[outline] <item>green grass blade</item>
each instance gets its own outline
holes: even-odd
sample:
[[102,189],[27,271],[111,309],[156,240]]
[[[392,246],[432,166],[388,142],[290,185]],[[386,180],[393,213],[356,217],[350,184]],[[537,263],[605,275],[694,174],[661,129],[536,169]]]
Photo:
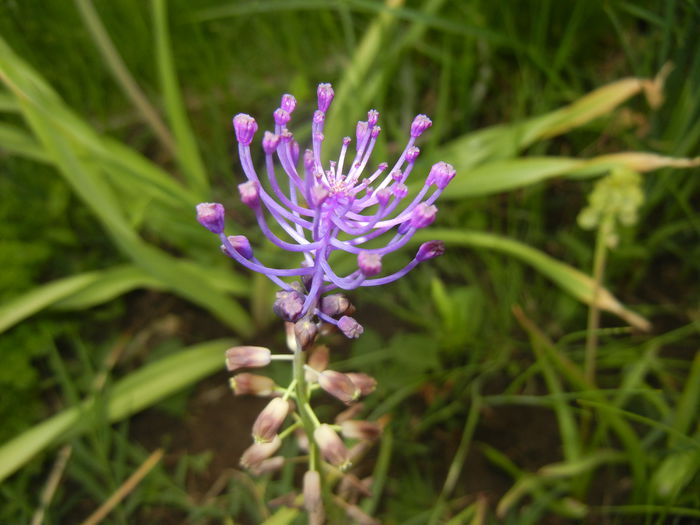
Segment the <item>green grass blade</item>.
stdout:
[[594,283],[592,278],[584,273],[541,252],[520,242],[496,235],[482,232],[453,230],[447,229],[432,229],[428,231],[418,231],[413,239],[414,244],[434,239],[441,239],[448,245],[474,247],[498,251],[512,256],[531,266],[558,285],[563,290],[582,302],[591,304],[596,296],[597,306],[601,309],[617,315],[636,328],[646,331],[650,330],[650,323],[641,316],[623,306],[607,289],[602,288],[598,294],[594,294]]
[[8,124],[0,123],[0,149],[14,155],[18,155],[35,161],[45,163],[51,160],[43,153],[39,144],[22,128]]
[[[106,399],[107,419],[111,422],[119,421],[154,404],[209,375],[223,366],[224,350],[235,342],[231,340],[216,340],[192,346],[168,357],[147,365],[119,381],[105,395]],[[92,419],[84,416],[95,404],[95,400],[90,397],[79,405],[67,409],[57,414],[17,436],[0,447],[0,483],[45,449],[85,430],[84,424]],[[106,405],[102,402],[95,405],[101,407]]]
[[177,146],[175,154],[189,184],[201,196],[201,200],[205,200],[210,190],[207,176],[192,129],[189,122],[178,83],[173,61],[168,24],[167,6],[165,0],[151,0],[151,7],[154,21],[155,45],[155,55],[165,106],[166,114],[171,125]]

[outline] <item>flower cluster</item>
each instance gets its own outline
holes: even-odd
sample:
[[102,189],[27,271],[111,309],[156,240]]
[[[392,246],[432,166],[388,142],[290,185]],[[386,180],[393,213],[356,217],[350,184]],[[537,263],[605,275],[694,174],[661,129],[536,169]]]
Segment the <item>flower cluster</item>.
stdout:
[[[254,213],[261,231],[274,245],[303,257],[300,266],[293,268],[270,268],[256,259],[248,239],[243,235],[227,236],[224,232],[224,207],[217,203],[203,203],[197,206],[197,218],[207,229],[220,236],[223,252],[247,268],[264,274],[281,288],[275,304],[275,312],[286,321],[308,320],[298,331],[310,341],[314,327],[313,318],[335,325],[348,337],[353,338],[362,334],[362,328],[342,306],[344,299],[338,295],[322,297],[329,292],[386,284],[401,278],[419,263],[443,254],[445,246],[439,240],[422,244],[414,257],[402,270],[382,276],[382,257],[404,246],[418,229],[427,227],[435,220],[437,209],[434,203],[455,175],[454,167],[441,161],[433,165],[420,191],[410,200],[406,183],[420,153],[415,141],[433,124],[426,115],[417,115],[412,123],[408,142],[392,168],[385,161],[365,175],[371,154],[381,130],[378,124],[379,112],[370,110],[365,121],[357,122],[354,154],[351,148],[352,138],[344,137],[337,161],[331,161],[324,167],[322,160],[323,131],[326,113],[335,95],[330,84],[320,84],[317,91],[318,107],[312,120],[312,148],[306,150],[300,167],[300,147],[287,127],[296,106],[296,99],[287,93],[274,113],[274,132],[266,131],[262,139],[268,187],[263,186],[253,164],[250,147],[258,127],[256,120],[247,114],[235,115],[233,122],[242,168],[248,180],[239,186],[240,198]],[[357,270],[341,277],[330,267],[329,258],[337,249],[357,256]],[[367,243],[390,232],[394,234],[381,247],[367,248]],[[269,227],[269,215],[289,237],[283,240]],[[286,176],[284,182],[277,179],[275,157]],[[300,277],[300,283],[288,284],[283,277]]]
[[[436,219],[436,200],[455,175],[454,167],[442,161],[432,166],[422,188],[409,200],[406,183],[420,152],[414,143],[432,124],[426,115],[417,115],[411,124],[410,139],[392,168],[384,162],[364,174],[380,132],[377,110],[368,111],[367,121],[357,122],[354,153],[350,150],[351,137],[343,139],[339,157],[324,167],[321,157],[325,116],[335,93],[329,84],[318,85],[318,107],[312,118],[312,147],[305,152],[300,166],[300,147],[287,127],[297,103],[293,96],[285,94],[274,114],[275,130],[265,132],[262,139],[267,183],[263,185],[253,165],[250,147],[259,126],[251,116],[239,113],[233,120],[242,168],[248,180],[239,186],[240,200],[253,211],[262,232],[274,245],[300,256],[300,264],[292,268],[270,268],[257,259],[246,236],[224,234],[224,207],[216,202],[197,205],[197,220],[221,239],[223,253],[248,268],[265,275],[280,287],[273,307],[276,314],[286,321],[288,353],[276,354],[264,346],[236,346],[226,351],[227,369],[238,373],[230,381],[236,395],[249,394],[272,398],[252,426],[253,443],[241,456],[241,465],[257,474],[277,470],[286,462],[284,457],[275,455],[286,437],[296,436],[299,448],[308,459],[308,469],[303,478],[304,505],[311,523],[324,523],[325,507],[320,487],[324,473],[341,473],[340,496],[333,496],[330,501],[360,523],[375,523],[346,496],[359,487],[366,494],[368,480],[361,481],[345,471],[381,435],[381,423],[356,419],[363,406],[357,401],[375,390],[376,381],[365,373],[342,373],[329,368],[329,348],[318,343],[319,329],[324,323],[334,326],[349,338],[360,337],[364,328],[351,316],[355,309],[346,296],[336,291],[395,282],[423,261],[442,255],[445,246],[439,240],[422,244],[412,260],[402,270],[382,276],[382,257],[406,245],[417,230],[428,226]],[[330,424],[320,422],[309,401],[313,393],[321,389],[349,407]],[[274,361],[293,361],[293,376],[286,389],[279,386],[270,378],[240,370],[265,367]],[[334,250],[356,255],[358,268],[346,276],[337,275],[329,261]],[[271,216],[288,239],[280,238],[267,223]],[[275,158],[286,175],[284,184],[277,178]],[[388,238],[381,247],[366,246],[386,234]],[[283,279],[291,277],[299,279],[290,283]]]

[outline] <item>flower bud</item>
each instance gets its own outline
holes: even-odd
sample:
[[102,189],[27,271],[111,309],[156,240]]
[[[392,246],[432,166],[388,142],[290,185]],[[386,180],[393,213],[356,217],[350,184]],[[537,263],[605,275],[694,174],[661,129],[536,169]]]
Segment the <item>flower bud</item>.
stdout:
[[379,424],[375,422],[356,420],[346,420],[340,423],[341,428],[341,432],[345,438],[373,441],[377,439],[381,434],[381,428]]
[[353,307],[346,296],[342,294],[331,294],[333,295],[328,295],[321,298],[320,307],[321,311],[325,314],[332,317],[347,313]]
[[333,99],[334,95],[334,91],[330,83],[323,83],[318,85],[317,92],[318,105],[318,109],[323,112],[327,111]]
[[300,153],[300,147],[298,142],[294,140],[292,140],[290,144],[290,157],[291,155],[292,164],[296,166],[298,162]]
[[408,163],[412,163],[416,160],[420,153],[420,149],[417,147],[413,146],[409,148],[408,147],[405,158]]
[[325,114],[323,111],[317,110],[314,113],[314,114],[312,119],[315,124],[322,124],[325,120]]
[[418,262],[421,262],[443,255],[445,250],[444,242],[440,241],[431,241],[421,244],[415,257]]
[[359,149],[361,143],[367,132],[368,128],[368,123],[364,121],[358,121],[356,128],[356,149],[360,150]]
[[[313,348],[307,361],[307,365],[317,372],[322,372],[327,368],[329,361],[329,348],[324,345],[320,345]],[[305,374],[307,382],[311,383],[316,382],[318,374],[307,370]]]
[[284,466],[285,460],[285,456],[275,456],[264,460],[257,464],[250,467],[249,469],[252,474],[256,476],[262,476],[260,475],[276,472],[280,470]]
[[266,130],[264,134],[262,144],[264,153],[269,155],[275,152],[279,144],[280,140],[279,136]]
[[288,123],[291,118],[290,114],[286,110],[279,108],[274,111],[273,116],[276,125],[283,127]]
[[276,434],[270,442],[260,443],[255,443],[245,450],[240,460],[240,465],[245,468],[249,468],[258,466],[266,459],[272,456],[281,446],[281,439]]
[[393,194],[392,190],[388,186],[375,192],[374,195],[381,207],[382,206],[386,206]]
[[266,397],[274,394],[276,386],[275,382],[271,379],[265,376],[248,373],[239,373],[230,379],[230,385],[233,390],[235,395],[253,395]]
[[296,106],[296,100],[294,96],[290,94],[284,94],[281,99],[280,108],[286,111],[290,114],[293,112]]
[[[303,488],[304,508],[311,515],[318,515],[320,510],[321,515],[323,512],[323,507],[320,476],[319,471],[306,471],[303,480]],[[322,523],[321,519],[318,523]]]
[[427,205],[424,201],[415,207],[411,215],[410,225],[415,228],[425,228],[434,222],[437,212],[436,206],[432,205]]
[[375,126],[371,128],[371,138],[376,139],[381,132],[381,127],[379,126]]
[[230,348],[226,351],[226,363],[228,371],[233,371],[240,368],[253,367],[263,367],[268,365],[271,360],[271,353],[268,348],[256,346],[238,346]]
[[362,326],[353,318],[348,316],[344,316],[339,319],[337,327],[343,332],[343,334],[347,337],[351,339],[358,338],[362,334],[364,330]]
[[376,389],[377,381],[372,377],[367,374],[363,373],[357,373],[352,372],[345,374],[359,390],[362,396],[366,396],[372,393]]
[[373,109],[368,112],[368,118],[367,122],[369,127],[375,126],[378,120],[379,116],[379,112]]
[[289,411],[289,405],[288,401],[281,398],[274,398],[268,404],[259,414],[252,428],[252,435],[256,443],[271,441],[278,433],[279,429],[287,416]]
[[197,217],[197,221],[203,226],[213,233],[218,234],[222,233],[224,229],[224,206],[218,203],[201,203],[196,206]]
[[434,184],[440,189],[444,189],[455,176],[456,175],[456,171],[452,165],[444,162],[438,162],[432,166],[426,181],[427,185]]
[[[234,236],[228,236],[227,238],[229,243],[234,249],[239,254],[246,259],[250,260],[253,256],[253,251],[249,241],[245,236],[239,235]],[[221,245],[221,250],[227,255],[231,257],[234,255],[230,253],[225,245]]]
[[321,453],[325,460],[333,465],[338,467],[342,470],[347,469],[350,465],[349,452],[340,438],[334,430],[327,424],[321,424],[314,432],[314,439],[319,447]]
[[415,117],[412,123],[410,133],[411,137],[417,138],[426,130],[432,125],[432,121],[424,114],[420,114]]
[[319,386],[328,393],[337,398],[346,404],[350,404],[358,399],[360,394],[360,390],[346,375],[336,371],[330,370],[325,370],[318,375],[318,382]]
[[260,203],[260,197],[259,193],[260,187],[259,183],[256,181],[249,181],[238,185],[238,187],[242,203],[243,202],[246,206],[253,208],[257,208]]
[[381,261],[382,256],[380,254],[363,251],[358,254],[358,266],[361,272],[367,277],[371,277],[380,273],[382,268]]
[[288,322],[295,322],[301,317],[304,301],[304,296],[296,290],[284,291],[285,290],[276,292],[276,299],[273,305],[273,310],[277,316]]
[[318,330],[316,324],[307,316],[294,323],[294,331],[296,339],[302,349],[307,349],[315,341]]
[[406,185],[402,183],[397,183],[392,186],[392,190],[397,199],[403,199],[408,193],[408,189]]
[[233,124],[237,141],[247,147],[252,141],[253,137],[257,130],[258,126],[254,118],[247,114],[239,113],[233,119]]

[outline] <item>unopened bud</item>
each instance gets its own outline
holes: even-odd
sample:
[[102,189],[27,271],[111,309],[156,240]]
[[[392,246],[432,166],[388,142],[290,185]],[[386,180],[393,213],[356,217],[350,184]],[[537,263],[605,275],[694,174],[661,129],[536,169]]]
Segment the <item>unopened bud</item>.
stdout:
[[[229,243],[234,250],[239,254],[246,259],[250,260],[253,256],[253,251],[249,241],[245,236],[239,235],[234,236],[228,236],[227,239]],[[230,257],[234,256],[229,251],[225,244],[220,246],[220,247],[223,252]]]
[[290,94],[284,94],[281,99],[280,107],[284,110],[291,114],[294,110],[296,106],[296,100],[294,96]]
[[421,262],[443,255],[445,251],[444,241],[428,241],[428,242],[421,244],[415,258],[419,262]]
[[222,233],[224,229],[224,206],[218,203],[201,203],[196,206],[197,217],[197,221],[203,226],[213,233],[218,234]]
[[362,326],[353,318],[348,316],[344,316],[339,319],[337,327],[343,332],[343,334],[347,337],[351,339],[358,338],[362,334],[364,330]]
[[256,181],[249,181],[238,185],[241,201],[247,206],[253,208],[257,208],[260,203],[260,184]]
[[257,466],[270,457],[281,447],[281,440],[279,435],[275,435],[271,441],[263,443],[255,443],[248,448],[243,454],[240,460],[240,465],[245,468],[249,468]]
[[456,171],[452,165],[444,162],[438,162],[432,166],[426,181],[427,185],[434,184],[440,189],[444,189],[455,176],[456,175]]
[[368,128],[368,123],[364,121],[358,121],[356,128],[356,149],[359,150],[361,143],[367,132]]
[[275,456],[270,458],[269,458],[262,461],[256,465],[251,466],[249,469],[252,474],[256,476],[262,476],[260,475],[276,472],[280,470],[284,466],[285,460],[285,456]]
[[306,349],[315,341],[318,330],[316,324],[307,316],[294,323],[294,330],[296,339],[302,349]]
[[412,146],[406,151],[406,155],[405,158],[408,163],[412,163],[416,160],[420,153],[420,149],[416,146]]
[[388,186],[375,192],[374,195],[381,206],[385,206],[388,202],[393,194],[392,190]]
[[291,118],[290,114],[285,109],[279,108],[273,112],[273,117],[276,125],[283,127],[288,123]]
[[322,499],[320,473],[314,470],[305,472],[303,480],[303,487],[304,507],[309,514],[317,513],[320,508],[322,511]]
[[321,302],[321,311],[325,314],[332,317],[347,313],[352,306],[348,298],[342,294],[333,294],[322,297]]
[[233,371],[240,368],[257,367],[263,367],[268,365],[271,360],[271,353],[268,348],[256,346],[239,346],[230,348],[226,352],[226,363],[228,371]]
[[426,115],[422,114],[416,116],[413,121],[411,127],[410,135],[415,138],[419,136],[432,125],[432,121]]
[[318,105],[318,109],[323,112],[327,111],[334,97],[334,91],[330,83],[323,83],[318,85],[317,92]]
[[300,153],[300,148],[299,144],[296,140],[292,140],[289,146],[290,150],[290,154],[292,162],[292,164],[296,166],[298,162]]
[[347,420],[340,423],[341,428],[341,432],[345,438],[373,441],[377,439],[381,434],[381,429],[380,425],[374,422],[358,420]]
[[252,428],[252,436],[256,442],[269,442],[277,435],[278,431],[288,414],[289,410],[289,405],[288,401],[281,398],[274,398],[268,404],[259,414]]
[[295,290],[283,291],[285,290],[276,292],[276,299],[273,305],[273,311],[282,319],[289,322],[295,322],[301,317],[304,301],[302,294]]
[[345,374],[331,370],[325,370],[318,375],[318,382],[319,386],[328,393],[337,398],[346,404],[349,404],[357,400],[360,395],[360,390]]
[[382,256],[376,253],[372,253],[365,251],[363,251],[358,254],[358,266],[361,272],[367,277],[371,277],[380,273],[382,268],[381,261]]
[[437,207],[433,205],[427,205],[424,201],[415,207],[411,215],[410,223],[411,227],[418,228],[425,228],[434,222],[437,212]]
[[362,396],[366,396],[372,393],[376,389],[377,381],[372,377],[367,374],[363,373],[357,373],[351,372],[346,374],[346,375],[360,391]]
[[338,467],[342,470],[347,469],[350,465],[349,452],[343,442],[335,431],[328,424],[321,424],[314,432],[314,439],[318,446],[325,460],[333,465]]
[[280,140],[279,136],[266,130],[264,134],[262,144],[264,152],[269,155],[275,152],[279,144]]
[[375,126],[378,120],[379,116],[379,112],[373,109],[368,112],[368,118],[367,122],[369,126]]
[[[329,361],[329,348],[324,345],[319,345],[311,349],[307,362],[308,366],[317,372],[322,372],[327,368]],[[316,382],[318,374],[307,370],[306,373],[306,381],[311,383]]]
[[247,147],[252,141],[253,137],[257,130],[258,126],[254,118],[249,115],[241,113],[236,115],[233,119],[233,124],[237,141]]
[[235,395],[253,395],[266,397],[274,394],[276,386],[275,382],[271,379],[265,376],[248,373],[240,373],[230,379],[230,385],[233,390]]
[[392,190],[397,199],[403,199],[408,193],[408,189],[406,185],[402,183],[397,183],[392,186]]

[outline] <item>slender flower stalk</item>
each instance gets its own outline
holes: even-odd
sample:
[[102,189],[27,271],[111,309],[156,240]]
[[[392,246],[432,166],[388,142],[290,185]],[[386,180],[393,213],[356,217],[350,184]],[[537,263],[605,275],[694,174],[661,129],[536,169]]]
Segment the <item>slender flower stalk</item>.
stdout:
[[[294,96],[285,93],[273,115],[274,127],[262,134],[264,171],[256,171],[251,150],[259,126],[255,118],[241,112],[232,119],[241,165],[246,180],[237,187],[241,202],[249,208],[266,240],[288,253],[290,264],[285,268],[272,267],[257,259],[247,236],[225,234],[225,209],[220,203],[203,203],[197,206],[197,221],[220,239],[222,253],[248,269],[263,274],[279,287],[273,306],[274,313],[285,322],[287,346],[291,354],[273,354],[265,347],[245,346],[230,348],[225,355],[228,370],[269,365],[273,361],[291,361],[293,374],[289,386],[281,389],[270,378],[241,372],[230,381],[236,394],[276,395],[259,415],[252,428],[254,442],[244,453],[240,464],[254,472],[270,472],[284,464],[280,456],[272,458],[285,438],[296,433],[308,451],[308,468],[304,478],[304,503],[312,524],[324,521],[324,504],[339,504],[324,482],[322,461],[342,470],[349,468],[352,454],[334,428],[340,429],[346,438],[359,440],[363,446],[380,437],[381,425],[355,419],[361,410],[356,400],[374,391],[378,383],[365,373],[341,373],[329,368],[329,348],[316,343],[330,328],[353,340],[365,331],[354,316],[356,310],[342,291],[391,283],[407,274],[419,264],[444,254],[444,244],[437,240],[422,244],[411,261],[398,271],[385,273],[385,257],[407,245],[417,231],[435,222],[438,211],[435,202],[456,174],[452,166],[442,161],[433,165],[418,192],[409,200],[407,183],[421,152],[415,143],[433,123],[425,114],[414,117],[407,142],[395,163],[371,164],[371,155],[381,132],[378,111],[372,110],[355,127],[354,139],[345,136],[335,160],[324,159],[324,124],[335,94],[330,84],[319,84],[317,91],[317,108],[312,117],[310,146],[303,153],[288,126],[297,105]],[[312,393],[321,389],[352,408],[336,428],[320,421],[311,404]],[[344,276],[332,268],[333,252],[344,252],[356,258],[356,268]],[[282,430],[290,412],[294,422]],[[345,510],[356,508],[343,502]]]

